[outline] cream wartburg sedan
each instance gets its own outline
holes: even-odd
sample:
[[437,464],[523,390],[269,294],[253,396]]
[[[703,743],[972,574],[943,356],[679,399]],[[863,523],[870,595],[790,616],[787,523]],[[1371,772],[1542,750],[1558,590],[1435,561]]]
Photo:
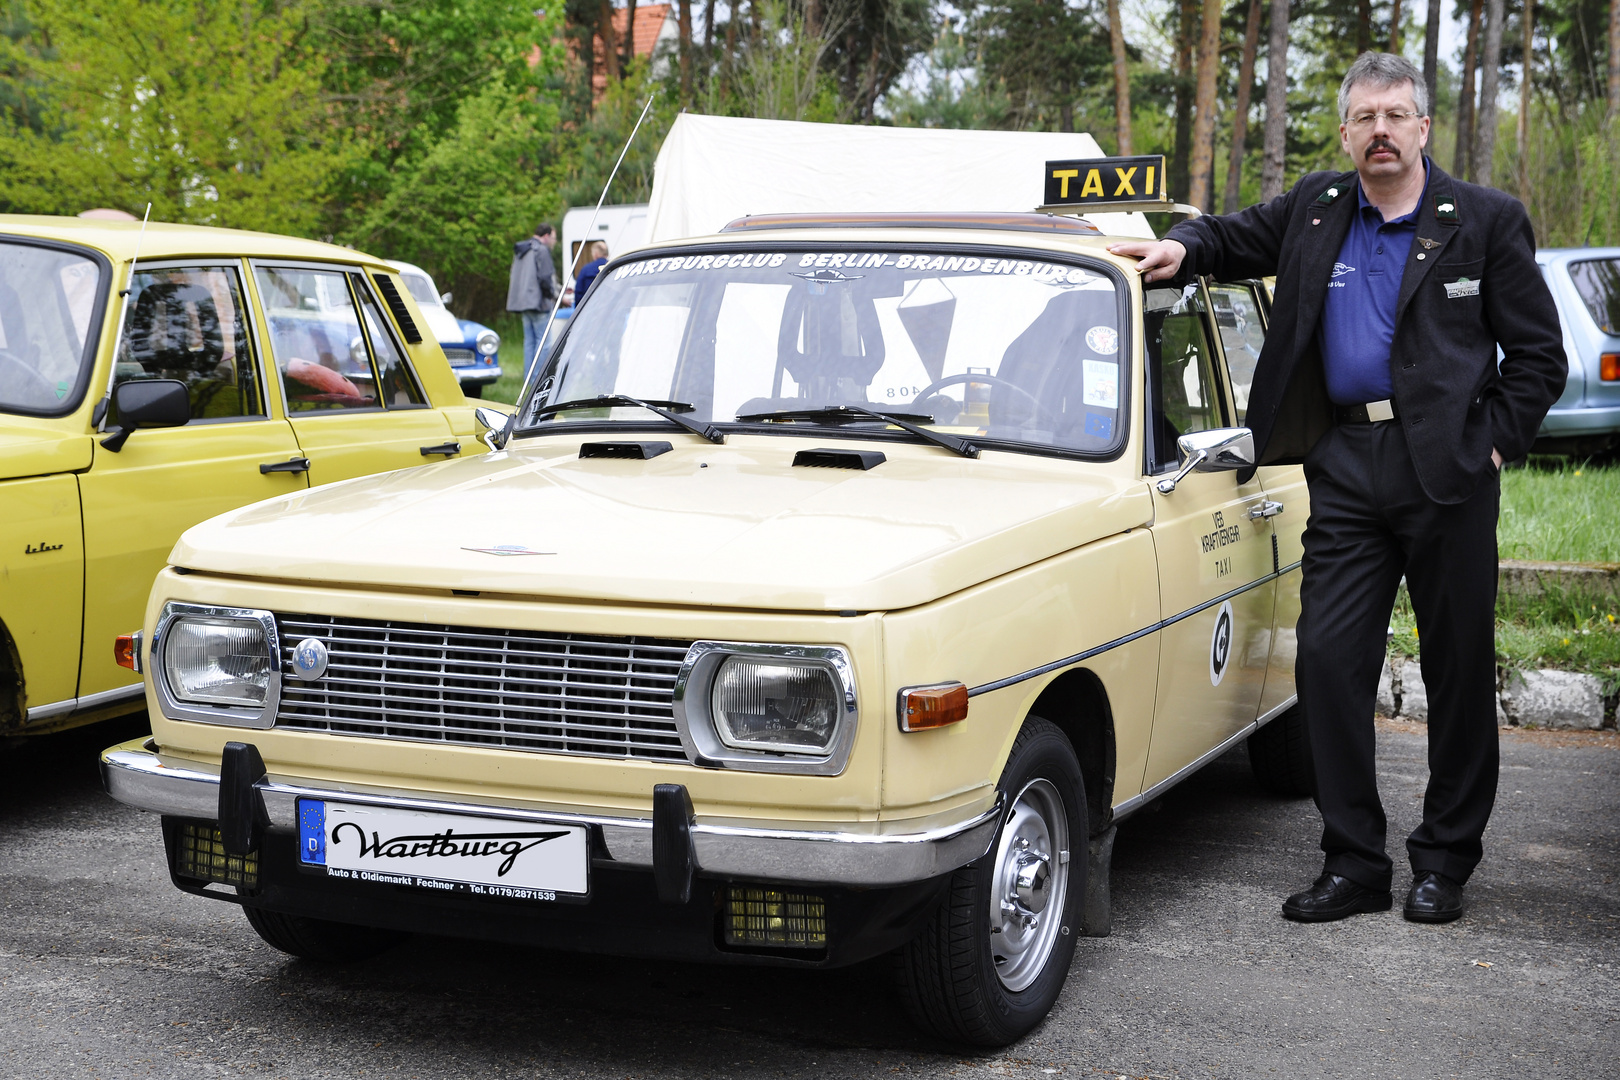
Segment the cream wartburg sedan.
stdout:
[[161,814],[169,870],[178,889],[240,904],[253,928],[274,947],[314,960],[355,959],[418,930],[609,953],[756,964],[835,967],[898,950],[899,993],[917,1022],[951,1041],[1005,1045],[1038,1024],[1060,993],[1079,936],[1108,933],[1107,867],[1116,823],[1245,738],[1261,782],[1297,794],[1310,782],[1292,675],[1305,488],[1297,467],[1256,468],[1243,414],[1268,300],[1260,282],[1149,289],[1085,219],[1041,214],[745,218],[714,237],[641,249],[607,268],[508,425],[489,414],[494,453],[301,491],[224,515],[187,531],[154,586],[139,647],[154,735],[104,753],[104,783],[117,800]]

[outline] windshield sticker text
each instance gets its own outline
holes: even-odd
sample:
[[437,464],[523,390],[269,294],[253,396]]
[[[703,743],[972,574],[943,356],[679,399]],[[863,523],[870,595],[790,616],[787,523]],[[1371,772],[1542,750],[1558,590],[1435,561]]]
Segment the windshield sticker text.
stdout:
[[[1095,275],[1071,266],[1027,260],[938,255],[929,253],[903,254],[888,252],[805,252],[794,258],[794,267],[803,269],[852,270],[884,268],[928,272],[1025,276],[1050,284],[1080,284],[1099,280]],[[674,256],[639,260],[615,269],[614,277],[629,278],[672,271],[707,271],[755,268],[777,268],[789,262],[790,256],[783,253],[751,253]]]

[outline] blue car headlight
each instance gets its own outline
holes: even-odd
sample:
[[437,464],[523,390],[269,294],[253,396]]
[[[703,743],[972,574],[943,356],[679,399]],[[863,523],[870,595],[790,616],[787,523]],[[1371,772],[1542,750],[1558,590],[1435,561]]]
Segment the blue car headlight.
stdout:
[[476,350],[481,356],[488,357],[492,356],[498,352],[500,337],[492,330],[486,329],[478,335],[475,345]]

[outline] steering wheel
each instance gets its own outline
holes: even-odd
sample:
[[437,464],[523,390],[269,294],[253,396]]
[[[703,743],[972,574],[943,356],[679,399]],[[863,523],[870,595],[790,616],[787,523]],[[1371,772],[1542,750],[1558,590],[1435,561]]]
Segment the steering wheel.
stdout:
[[8,351],[0,350],[0,373],[8,367],[19,370],[27,376],[27,380],[38,385],[44,396],[40,404],[48,404],[55,399],[56,386],[33,366]]
[[975,373],[965,373],[943,377],[931,383],[916,395],[912,402],[920,403],[932,396],[941,388],[962,383],[985,383],[1006,388],[1029,402],[1037,415],[1050,422],[1050,427],[1054,432],[1064,425],[1065,420],[1053,412],[1030,392],[1010,381],[992,375]]

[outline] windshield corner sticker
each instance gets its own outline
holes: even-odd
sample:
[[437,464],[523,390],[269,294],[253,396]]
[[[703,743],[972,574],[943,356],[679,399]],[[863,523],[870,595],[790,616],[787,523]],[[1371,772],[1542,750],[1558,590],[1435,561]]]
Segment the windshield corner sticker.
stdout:
[[1113,421],[1112,417],[1087,410],[1085,414],[1084,435],[1106,439],[1111,438]]
[[1212,686],[1219,686],[1229,665],[1233,640],[1234,616],[1230,601],[1224,601],[1219,610],[1212,633],[1209,663],[1209,673]]
[[1118,352],[1118,335],[1114,328],[1104,325],[1098,325],[1090,328],[1085,335],[1086,346],[1099,355],[1110,356]]
[[1118,367],[1116,363],[1092,360],[1083,360],[1083,405],[1117,410],[1119,401],[1118,384]]

